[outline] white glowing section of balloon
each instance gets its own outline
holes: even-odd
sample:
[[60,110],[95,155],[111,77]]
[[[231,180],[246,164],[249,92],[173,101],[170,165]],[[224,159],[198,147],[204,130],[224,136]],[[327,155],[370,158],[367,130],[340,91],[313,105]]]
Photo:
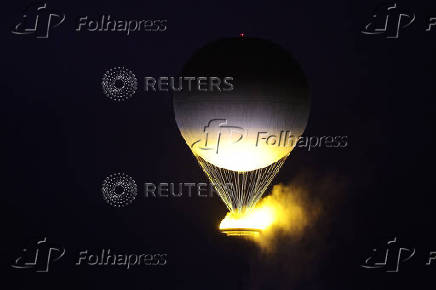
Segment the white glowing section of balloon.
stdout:
[[182,135],[194,154],[218,167],[236,171],[249,171],[268,166],[289,154],[295,146],[297,138],[304,132],[305,121],[301,119],[301,114],[298,110],[298,105],[293,105],[270,102],[273,97],[265,96],[258,100],[255,105],[246,102],[246,98],[241,99],[237,94],[229,94],[223,97],[218,94],[214,96],[209,96],[210,102],[187,103],[177,106],[180,110],[176,117]]
[[[176,121],[182,135],[193,154],[218,167],[238,172],[246,172],[266,167],[289,155],[295,146],[297,138],[303,134],[309,116],[309,100],[307,84],[303,73],[289,54],[279,47],[267,41],[256,39],[227,39],[200,50],[191,60],[185,73],[209,73],[211,77],[224,73],[233,78],[234,91],[182,92],[174,96],[174,106]],[[231,56],[216,60],[217,55],[226,56]],[[211,67],[207,67],[209,59]]]

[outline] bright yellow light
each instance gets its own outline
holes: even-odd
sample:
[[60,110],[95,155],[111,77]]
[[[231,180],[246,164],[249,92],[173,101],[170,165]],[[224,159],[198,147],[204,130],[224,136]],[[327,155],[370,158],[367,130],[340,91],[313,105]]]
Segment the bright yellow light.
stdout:
[[220,146],[220,150],[218,154],[212,150],[203,150],[198,147],[191,148],[195,155],[199,156],[218,167],[236,171],[249,171],[266,167],[277,161],[290,153],[293,147],[285,147],[269,146],[265,145],[256,147],[253,139],[251,143],[248,140],[244,142],[241,141],[241,144],[228,144]]
[[[204,136],[205,134],[202,127],[196,130],[191,129],[187,130],[181,129],[182,134],[194,155],[199,156],[208,162],[218,167],[234,171],[241,172],[250,171],[266,167],[288,155],[292,151],[296,144],[294,139],[285,143],[284,137],[280,137],[280,131],[275,131],[268,134],[260,131],[267,130],[260,128],[253,128],[242,135],[237,135],[224,132],[221,135],[209,133],[207,139]],[[269,138],[269,143],[265,140],[267,136],[272,136],[277,139]],[[282,136],[285,136],[282,130]],[[260,135],[258,132],[264,133]]]
[[283,235],[297,235],[301,233],[308,224],[311,218],[317,215],[319,210],[317,205],[312,205],[310,212],[305,208],[304,195],[301,189],[280,184],[273,187],[271,195],[265,197],[258,202],[254,208],[248,208],[241,212],[234,211],[228,212],[224,219],[220,223],[219,228],[224,234],[235,236],[245,236],[254,237],[256,242],[263,248],[267,250],[273,249],[274,236],[279,233]]
[[219,228],[220,230],[233,229],[263,230],[271,226],[274,220],[274,209],[270,207],[264,207],[262,208],[252,208],[246,209],[241,212],[229,212],[226,216],[221,222]]

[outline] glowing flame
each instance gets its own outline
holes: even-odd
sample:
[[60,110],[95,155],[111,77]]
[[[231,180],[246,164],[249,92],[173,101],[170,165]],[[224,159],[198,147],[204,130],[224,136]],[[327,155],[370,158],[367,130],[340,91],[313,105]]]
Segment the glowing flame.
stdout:
[[316,203],[311,202],[310,211],[300,188],[280,184],[273,187],[272,194],[261,199],[254,208],[248,208],[240,212],[235,211],[229,212],[221,222],[219,228],[222,232],[230,236],[245,236],[254,237],[256,242],[265,249],[272,249],[272,245],[273,237],[279,233],[283,235],[295,236],[299,236],[310,222],[317,214],[319,210]]
[[274,208],[269,206],[264,207],[248,208],[241,212],[229,212],[226,216],[221,222],[219,228],[220,230],[233,229],[264,230],[271,226],[274,222],[275,216]]

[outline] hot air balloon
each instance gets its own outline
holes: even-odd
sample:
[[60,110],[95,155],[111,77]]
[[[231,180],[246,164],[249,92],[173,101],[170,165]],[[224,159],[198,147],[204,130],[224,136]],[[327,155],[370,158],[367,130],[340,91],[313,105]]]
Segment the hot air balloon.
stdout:
[[183,68],[182,75],[212,77],[221,81],[227,77],[232,77],[233,90],[216,89],[210,90],[183,90],[174,94],[173,102],[176,122],[184,139],[230,212],[241,212],[255,206],[297,143],[298,137],[302,135],[308,120],[310,103],[308,83],[301,68],[291,55],[278,45],[266,40],[245,37],[222,39],[209,44],[195,52]]

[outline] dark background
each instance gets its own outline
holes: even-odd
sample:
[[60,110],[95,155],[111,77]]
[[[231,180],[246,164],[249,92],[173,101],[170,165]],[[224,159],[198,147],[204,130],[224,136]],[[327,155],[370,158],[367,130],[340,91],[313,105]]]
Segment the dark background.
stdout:
[[[25,1],[2,1],[1,77],[2,161],[3,166],[1,199],[3,219],[1,245],[2,289],[118,289],[411,289],[431,289],[436,271],[436,265],[426,266],[429,251],[436,251],[434,180],[434,118],[436,30],[426,33],[428,17],[436,17],[436,4],[432,1],[397,1],[400,8],[417,16],[415,23],[401,32],[399,40],[359,33],[369,21],[371,14],[382,1],[247,1],[242,3],[228,1],[49,1],[48,7],[66,14],[66,22],[52,30],[47,40],[15,35],[9,31],[21,20],[22,10],[30,3]],[[281,239],[274,254],[265,254],[249,241],[223,237],[216,229],[227,210],[218,198],[176,198],[146,199],[141,195],[144,182],[208,182],[180,134],[173,116],[171,95],[167,93],[146,93],[140,89],[128,102],[116,103],[103,96],[100,84],[104,71],[115,66],[126,66],[139,76],[175,76],[193,52],[207,43],[222,37],[234,37],[240,34],[272,40],[291,52],[306,73],[311,88],[312,106],[306,136],[349,135],[349,146],[344,149],[322,148],[309,151],[295,149],[273,183],[306,184],[310,199],[320,200],[325,209],[323,217],[311,225],[299,239]],[[122,267],[74,267],[80,250],[98,251],[109,248],[121,253],[156,252],[168,254],[168,264],[162,267],[141,267],[127,270]],[[169,19],[166,32],[137,32],[127,36],[122,32],[74,32],[77,16],[97,17],[105,13],[120,19]],[[66,248],[66,256],[52,265],[49,273],[13,269],[9,267],[27,244],[43,237]],[[399,274],[360,268],[373,247],[382,247],[393,237],[398,237],[401,247],[416,248],[417,253],[413,259],[401,265]],[[129,206],[118,210],[106,204],[100,193],[101,182],[107,175],[120,171],[134,177],[139,186],[139,197]]]

